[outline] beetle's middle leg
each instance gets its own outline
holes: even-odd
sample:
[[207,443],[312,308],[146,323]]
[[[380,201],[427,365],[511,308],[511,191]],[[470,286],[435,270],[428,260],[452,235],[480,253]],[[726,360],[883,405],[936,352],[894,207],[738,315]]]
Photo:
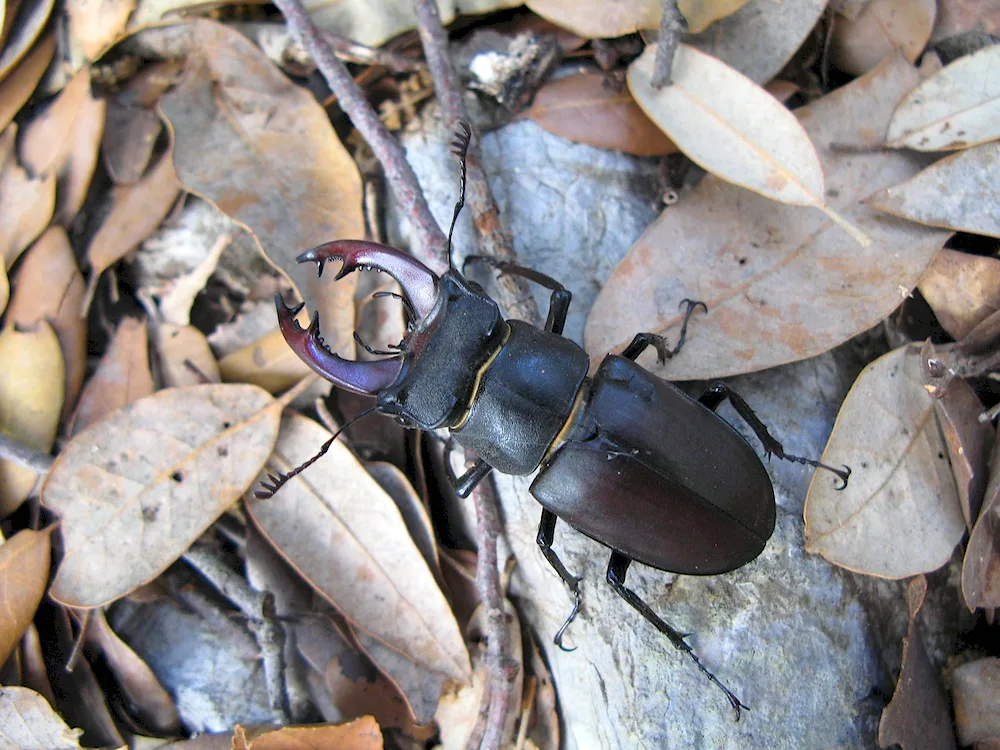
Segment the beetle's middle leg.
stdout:
[[572,293],[565,288],[560,282],[547,275],[532,269],[508,262],[495,260],[486,256],[471,255],[466,257],[463,267],[470,262],[485,262],[504,274],[522,277],[539,284],[545,288],[551,290],[550,304],[546,322],[544,329],[549,332],[562,335],[572,297]]
[[552,547],[557,517],[553,512],[543,508],[536,541],[543,555],[574,595],[574,605],[570,614],[554,638],[554,644],[564,651],[570,651],[575,650],[562,645],[562,638],[566,630],[578,613],[581,605],[581,596],[579,584],[581,578],[570,574]]
[[763,444],[766,455],[775,455],[779,458],[828,470],[839,477],[843,484],[835,489],[842,490],[846,487],[852,469],[846,465],[841,469],[837,469],[813,459],[788,454],[784,451],[781,443],[770,434],[767,428],[744,399],[727,385],[721,382],[716,382],[697,400],[714,412],[726,398]]
[[671,349],[663,336],[645,332],[636,334],[631,343],[622,351],[621,356],[634,361],[648,346],[654,346],[657,352],[657,357],[660,364],[664,363],[666,359],[671,358],[681,350],[686,340],[688,324],[694,312],[699,306],[707,313],[707,307],[704,302],[687,299],[683,299],[680,304],[687,306],[677,345]]
[[664,621],[637,595],[630,589],[625,586],[627,571],[632,560],[620,552],[612,552],[607,572],[607,581],[617,593],[649,622],[668,638],[675,647],[688,655],[706,677],[723,691],[736,713],[736,719],[739,720],[741,709],[748,709],[735,694],[715,677],[702,663],[691,647],[685,640],[685,636]]

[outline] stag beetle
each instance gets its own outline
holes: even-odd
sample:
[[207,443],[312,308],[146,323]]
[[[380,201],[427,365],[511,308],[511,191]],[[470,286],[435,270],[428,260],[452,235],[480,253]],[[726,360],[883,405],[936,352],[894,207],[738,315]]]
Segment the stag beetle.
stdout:
[[[807,458],[787,454],[746,402],[723,383],[714,384],[696,401],[634,362],[645,349],[653,345],[661,362],[680,351],[692,313],[705,304],[684,299],[687,309],[677,345],[671,350],[662,336],[640,332],[620,355],[608,354],[593,376],[588,376],[590,357],[579,345],[561,336],[572,294],[552,277],[517,265],[470,255],[466,262],[487,262],[502,273],[522,276],[552,291],[544,330],[522,321],[504,319],[495,300],[453,267],[440,276],[398,249],[366,241],[336,240],[302,253],[296,260],[316,263],[321,276],[327,260],[342,261],[337,280],[358,269],[386,271],[400,284],[411,324],[395,351],[382,360],[362,362],[343,360],[327,347],[320,333],[318,312],[306,330],[294,320],[302,305],[291,309],[278,294],[275,299],[279,326],[288,344],[313,370],[343,389],[377,398],[373,410],[425,431],[447,428],[453,440],[480,457],[463,476],[448,475],[459,496],[464,497],[492,470],[519,476],[538,472],[529,489],[543,507],[536,541],[544,556],[575,597],[572,612],[555,638],[556,645],[580,609],[580,578],[570,574],[552,547],[557,518],[612,549],[606,581],[632,607],[694,661],[700,671],[725,693],[737,716],[745,705],[701,663],[682,633],[667,624],[624,583],[633,560],[669,572],[690,575],[717,575],[742,567],[760,555],[776,524],[772,484],[762,462],[746,440],[714,411],[726,397],[762,442],[765,454],[830,470],[846,485],[851,469],[838,470]],[[448,236],[449,255],[454,224],[464,203],[469,127],[464,123],[452,146],[461,166],[461,190]],[[325,453],[336,434],[313,457],[287,474],[271,475],[256,496],[266,498]]]

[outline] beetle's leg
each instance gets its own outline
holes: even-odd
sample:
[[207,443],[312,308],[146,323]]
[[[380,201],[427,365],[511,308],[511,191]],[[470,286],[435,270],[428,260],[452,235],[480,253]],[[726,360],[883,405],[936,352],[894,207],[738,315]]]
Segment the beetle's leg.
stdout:
[[561,283],[549,276],[532,269],[515,264],[495,260],[486,256],[470,255],[464,260],[463,269],[469,262],[485,262],[504,274],[522,277],[539,284],[552,292],[550,299],[550,305],[545,326],[546,331],[562,335],[572,295]]
[[671,350],[666,339],[659,335],[651,333],[637,333],[632,341],[620,355],[633,361],[650,345],[655,347],[659,363],[663,364],[667,359],[671,358],[679,352],[685,343],[688,325],[695,310],[700,306],[707,312],[707,307],[703,302],[685,299],[679,304],[688,306],[686,311],[677,345]]
[[572,651],[576,648],[568,648],[562,645],[562,638],[567,628],[579,612],[581,603],[581,596],[579,584],[581,578],[570,574],[552,547],[557,517],[553,512],[543,508],[536,541],[543,555],[574,595],[574,605],[570,614],[555,636],[554,643],[561,649],[565,651]]
[[459,477],[454,472],[450,459],[456,441],[452,435],[445,442],[444,453],[444,461],[446,473],[450,483],[458,496],[463,499],[468,497],[478,483],[492,471],[492,466],[481,459],[477,460],[468,470]]
[[737,412],[750,427],[762,443],[767,456],[773,454],[782,459],[825,469],[836,475],[843,482],[836,490],[843,490],[847,485],[852,470],[844,464],[843,469],[837,469],[812,459],[785,453],[782,444],[770,434],[767,428],[743,398],[723,382],[716,382],[697,400],[714,412],[727,397]]
[[735,694],[715,677],[701,662],[690,646],[685,640],[685,636],[666,623],[637,595],[625,586],[625,580],[631,559],[619,552],[612,552],[607,572],[607,581],[619,595],[671,641],[674,647],[688,654],[693,660],[701,672],[713,683],[723,691],[736,713],[736,719],[739,720],[741,709],[750,709],[741,702]]

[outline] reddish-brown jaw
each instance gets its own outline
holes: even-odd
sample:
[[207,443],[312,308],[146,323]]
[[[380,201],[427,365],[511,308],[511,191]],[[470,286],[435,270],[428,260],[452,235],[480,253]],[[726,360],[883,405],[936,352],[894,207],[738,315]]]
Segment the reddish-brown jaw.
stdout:
[[[326,379],[347,390],[364,395],[375,395],[393,383],[399,374],[401,363],[398,358],[393,358],[368,362],[357,362],[343,359],[335,354],[326,346],[320,333],[318,313],[315,313],[308,329],[304,329],[294,320],[304,305],[293,308],[286,305],[280,294],[275,297],[279,327],[290,348],[312,369]],[[342,260],[343,266],[338,273],[337,280],[359,268],[386,271],[400,284],[418,319],[424,318],[433,308],[436,300],[438,277],[417,260],[395,249],[375,243],[350,240],[342,240],[324,244],[302,254],[297,258],[297,262],[316,262],[320,276],[327,260]]]

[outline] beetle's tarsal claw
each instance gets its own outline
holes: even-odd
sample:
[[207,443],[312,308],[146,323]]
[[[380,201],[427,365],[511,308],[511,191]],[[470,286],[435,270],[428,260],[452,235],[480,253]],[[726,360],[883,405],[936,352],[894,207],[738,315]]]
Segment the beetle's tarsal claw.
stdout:
[[569,626],[574,620],[579,612],[581,605],[581,594],[578,587],[573,589],[574,597],[574,607],[564,623],[557,632],[553,640],[554,644],[563,651],[568,653],[576,650],[576,647],[568,647],[564,646],[562,640],[565,633]]

